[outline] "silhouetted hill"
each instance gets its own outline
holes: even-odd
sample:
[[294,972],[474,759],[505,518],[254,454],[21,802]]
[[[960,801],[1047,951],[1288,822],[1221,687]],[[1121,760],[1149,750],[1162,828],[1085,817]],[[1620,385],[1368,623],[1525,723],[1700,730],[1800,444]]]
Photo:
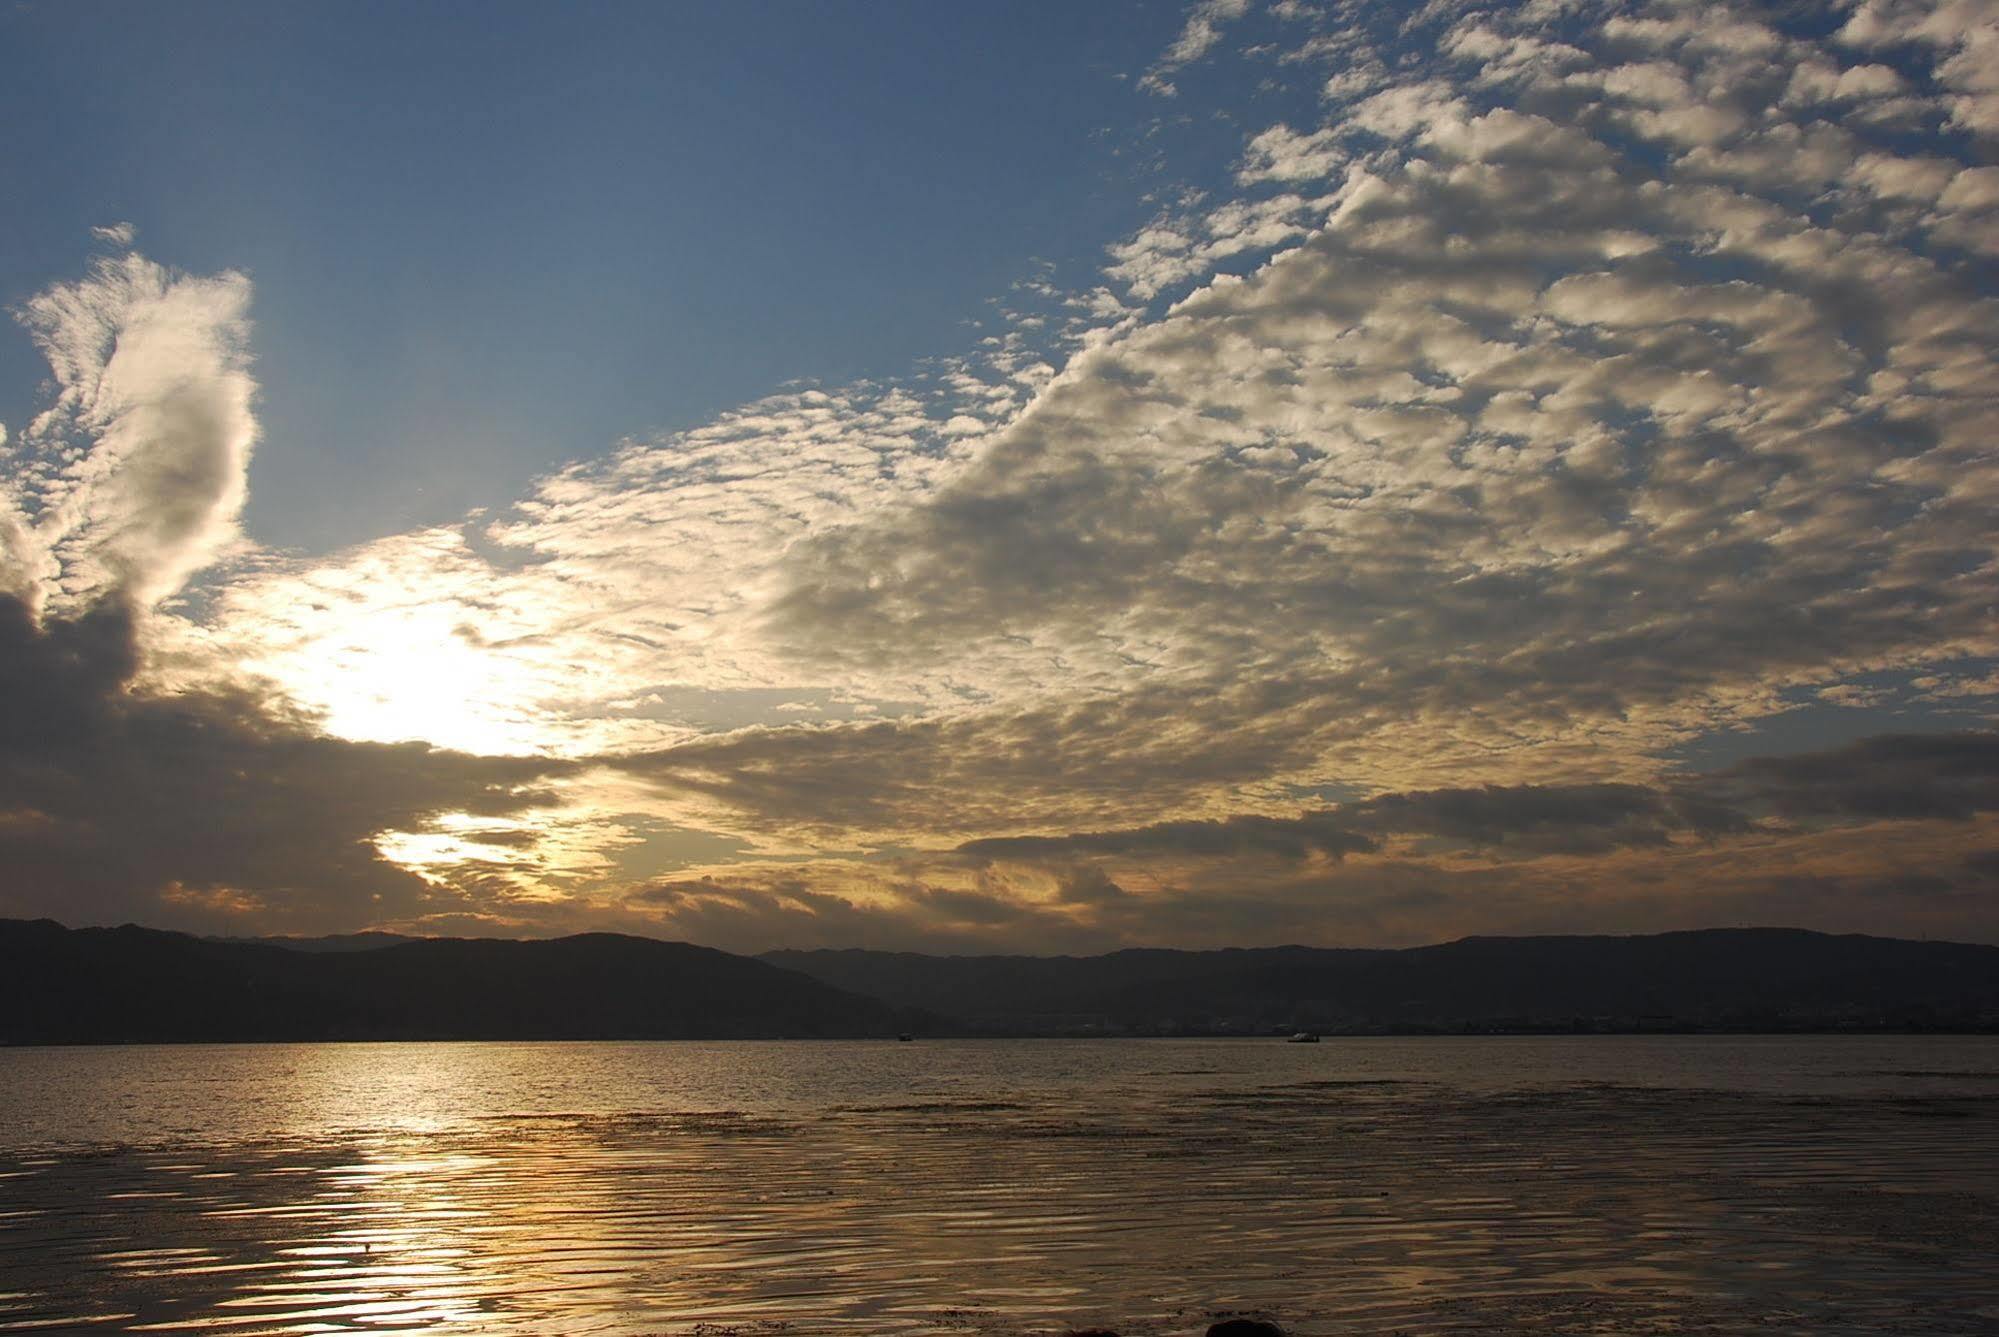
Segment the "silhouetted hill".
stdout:
[[1999,947],[1831,935],[1784,929],[1713,930],[1634,937],[1477,938],[1405,950],[1285,948],[1204,951],[1128,950],[1095,957],[944,957],[854,950],[768,953],[761,961],[680,943],[602,933],[545,941],[407,939],[371,934],[324,940],[224,941],[132,927],[70,930],[50,921],[0,921],[0,1041],[37,1043],[212,1040],[836,1037],[958,1030],[989,1034],[1256,1033],[1303,1028],[1339,1032],[1578,1029],[1999,1029]]
[[1633,936],[1478,938],[1403,950],[1282,948],[1205,951],[1128,950],[1095,957],[945,957],[855,950],[778,951],[761,958],[845,989],[962,1020],[973,1029],[993,1033],[1259,1032],[1302,1027],[1332,1032],[1512,1029],[1805,1029],[1953,1027],[1999,1029],[1999,947],[1833,935],[1791,929],[1742,929]]
[[886,1036],[919,1023],[889,1006],[763,962],[691,945],[609,934],[591,934],[546,941],[424,939],[360,950],[314,952],[261,944],[222,942],[134,927],[69,930],[51,921],[0,920],[0,1040],[30,1043],[217,1040],[837,1037]]
[[203,939],[214,942],[270,946],[305,952],[347,952],[376,950],[384,947],[425,940],[409,936],[377,931],[366,931],[360,933],[311,937],[285,936],[242,937],[210,936]]

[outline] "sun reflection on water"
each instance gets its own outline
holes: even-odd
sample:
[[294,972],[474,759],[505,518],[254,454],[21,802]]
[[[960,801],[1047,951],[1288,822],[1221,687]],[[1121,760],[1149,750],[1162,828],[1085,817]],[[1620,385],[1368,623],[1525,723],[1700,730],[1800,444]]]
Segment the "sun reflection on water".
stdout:
[[[291,1050],[294,1101],[257,1112],[276,1132],[0,1160],[0,1330],[283,1333],[674,1333],[787,1324],[786,1332],[1015,1334],[1109,1325],[1135,1337],[1193,1332],[1223,1309],[1277,1308],[1302,1332],[1741,1330],[1784,1307],[1790,1326],[1971,1332],[1951,1319],[1999,1304],[1999,1272],[1969,1244],[1999,1225],[1999,1113],[1967,1098],[1906,1101],[1595,1086],[1473,1093],[1430,1081],[1343,1078],[1322,1054],[1279,1057],[1293,1075],[1273,1083],[1137,1078],[1041,1090],[940,1077],[918,1097],[792,1110],[577,1109],[560,1068],[636,1061],[632,1046],[542,1047],[543,1086],[490,1089],[495,1071],[527,1072],[522,1047],[350,1045]],[[892,1046],[832,1048],[825,1062],[915,1063]]]

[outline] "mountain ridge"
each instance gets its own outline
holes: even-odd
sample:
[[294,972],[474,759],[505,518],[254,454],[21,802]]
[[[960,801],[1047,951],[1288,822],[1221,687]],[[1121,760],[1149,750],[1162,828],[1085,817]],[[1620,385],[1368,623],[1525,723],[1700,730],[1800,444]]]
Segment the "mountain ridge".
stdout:
[[1454,1030],[1897,1029],[1934,1027],[1999,1030],[1999,946],[1935,942],[1770,927],[1686,930],[1646,935],[1484,935],[1410,948],[1329,948],[1125,949],[1092,957],[934,956],[846,949],[765,952],[760,958],[891,1002],[956,1017],[973,1030],[997,1033],[1255,1033],[1296,1028],[1341,1032]]
[[892,1035],[923,1019],[773,965],[699,946],[603,932],[542,940],[434,938],[345,951],[309,951],[264,944],[225,942],[135,926],[69,929],[51,920],[0,920],[0,1039],[17,1043],[466,1039],[659,1039],[842,1038]]
[[385,934],[254,940],[205,938],[136,926],[68,929],[51,920],[0,920],[0,1041],[21,1043],[402,1039],[707,1039],[884,1037],[898,1033],[971,1036],[1256,1035],[1307,1029],[1333,1034],[1577,1031],[1999,1030],[1999,947],[1774,928],[1689,929],[1652,935],[1482,935],[1411,948],[1238,947],[1217,949],[1128,948],[1092,956],[942,955],[862,949],[776,950],[754,958],[688,944],[604,931],[551,939],[406,938]]

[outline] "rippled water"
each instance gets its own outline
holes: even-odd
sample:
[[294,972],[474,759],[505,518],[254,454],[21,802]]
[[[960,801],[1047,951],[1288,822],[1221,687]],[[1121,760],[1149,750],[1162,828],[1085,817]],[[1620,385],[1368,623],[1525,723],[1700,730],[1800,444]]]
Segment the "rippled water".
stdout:
[[1136,1334],[1197,1332],[1220,1312],[1268,1313],[1294,1333],[1999,1332],[1999,1040],[1589,1038],[1566,1039],[1016,1042],[245,1046],[0,1051],[0,1331],[576,1333],[1056,1333],[1097,1324]]

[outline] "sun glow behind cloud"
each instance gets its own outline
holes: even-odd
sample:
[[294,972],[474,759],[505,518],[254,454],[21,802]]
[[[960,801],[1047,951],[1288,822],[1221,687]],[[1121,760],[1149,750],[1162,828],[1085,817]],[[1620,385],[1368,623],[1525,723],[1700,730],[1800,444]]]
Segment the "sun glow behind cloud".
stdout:
[[[447,882],[479,867],[490,870],[489,877],[505,888],[502,902],[559,902],[567,894],[560,882],[603,869],[607,862],[597,849],[586,850],[580,863],[566,866],[549,857],[547,813],[527,813],[524,818],[499,820],[462,812],[445,812],[433,818],[425,831],[383,831],[373,843],[384,858],[428,880]],[[532,863],[522,859],[523,850],[533,851]]]
[[244,669],[268,677],[318,712],[328,733],[359,741],[396,742],[416,739],[440,747],[482,754],[516,754],[544,750],[550,743],[545,718],[536,713],[538,683],[532,667],[469,640],[465,623],[453,619],[458,610],[447,602],[330,614],[312,637],[281,653],[242,660]]

